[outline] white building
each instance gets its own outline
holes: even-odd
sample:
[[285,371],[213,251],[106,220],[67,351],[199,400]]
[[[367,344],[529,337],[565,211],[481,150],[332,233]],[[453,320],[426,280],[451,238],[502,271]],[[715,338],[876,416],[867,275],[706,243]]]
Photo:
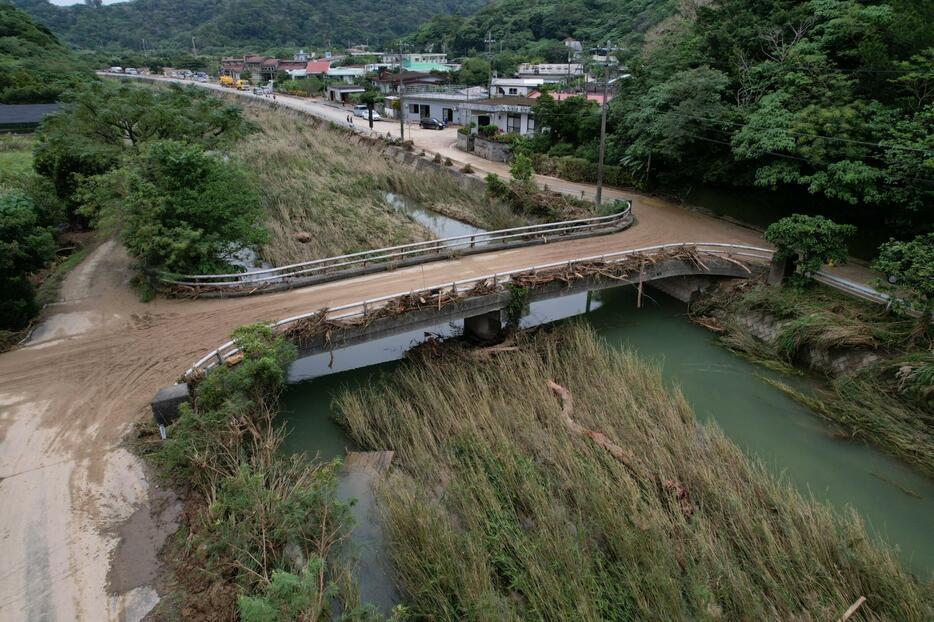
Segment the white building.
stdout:
[[545,80],[541,78],[492,78],[490,85],[490,97],[511,96],[524,97],[544,84]]
[[408,87],[403,99],[404,109],[404,119],[409,122],[417,122],[424,118],[434,118],[446,123],[461,124],[467,124],[467,117],[462,105],[469,101],[483,100],[488,95],[485,87],[469,87],[465,88],[451,87],[433,88],[435,87]]
[[549,83],[555,83],[582,76],[584,75],[584,66],[580,63],[573,63],[533,64],[525,63],[519,65],[517,72],[518,77],[529,79],[540,78]]
[[367,70],[362,66],[347,66],[345,67],[333,67],[328,70],[326,75],[330,78],[338,80],[348,84],[353,84],[357,78],[363,77]]
[[468,123],[473,123],[478,126],[495,125],[503,132],[523,135],[533,132],[535,128],[535,121],[531,111],[536,100],[525,97],[507,96],[482,100],[465,102],[461,104],[464,120]]

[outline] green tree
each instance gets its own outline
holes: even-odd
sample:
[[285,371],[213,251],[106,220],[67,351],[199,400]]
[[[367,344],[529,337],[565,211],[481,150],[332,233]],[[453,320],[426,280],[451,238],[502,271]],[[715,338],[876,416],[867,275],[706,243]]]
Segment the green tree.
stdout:
[[925,234],[908,241],[900,241],[892,240],[880,246],[879,253],[872,265],[873,269],[886,274],[887,280],[880,285],[899,297],[909,296],[908,304],[922,312],[925,320],[929,322],[934,311],[934,233]]
[[0,328],[17,330],[25,326],[37,311],[33,287],[28,278],[31,273],[44,267],[54,256],[55,243],[50,230],[40,225],[40,220],[32,200],[25,194],[15,191],[0,193],[0,290],[4,291],[0,299]]
[[793,282],[800,284],[806,281],[826,264],[832,262],[845,262],[848,256],[847,241],[856,231],[856,227],[848,224],[838,224],[822,216],[810,216],[794,214],[769,225],[763,234],[764,239],[776,247],[776,258],[796,260],[796,277]]
[[241,248],[263,243],[266,234],[258,223],[262,215],[257,195],[241,166],[215,155],[208,154],[199,145],[188,145],[175,141],[159,141],[149,146],[128,173],[122,236],[129,253],[140,260],[144,268],[181,273],[205,273],[228,268],[230,255]]
[[486,86],[489,82],[489,63],[486,59],[478,57],[468,57],[463,60],[457,75],[457,82],[470,86]]
[[375,104],[383,99],[381,95],[378,91],[372,89],[368,89],[359,95],[359,101],[367,106],[367,117],[369,124],[369,128],[373,129],[373,123],[372,112]]

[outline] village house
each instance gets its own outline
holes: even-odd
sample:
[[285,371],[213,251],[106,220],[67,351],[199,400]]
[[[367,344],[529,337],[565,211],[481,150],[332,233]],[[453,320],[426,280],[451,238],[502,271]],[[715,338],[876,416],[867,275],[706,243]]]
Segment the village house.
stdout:
[[347,84],[332,84],[327,86],[326,92],[326,96],[329,101],[344,103],[349,102],[352,95],[364,93],[366,89],[362,86]]
[[331,67],[331,61],[324,59],[322,60],[312,60],[307,63],[306,68],[306,77],[315,77],[322,78],[326,76]]
[[358,78],[362,78],[366,73],[366,68],[361,65],[349,65],[351,66],[333,67],[328,70],[326,75],[330,78],[342,81],[347,84],[353,84]]
[[220,74],[232,77],[236,80],[240,79],[246,71],[254,81],[269,81],[275,79],[277,73],[281,71],[297,77],[292,72],[300,72],[306,69],[308,55],[301,49],[291,60],[284,60],[256,55],[251,55],[240,57],[224,57],[221,62]]
[[557,83],[580,77],[584,75],[584,66],[580,63],[553,63],[547,64],[543,63],[537,64],[524,63],[519,65],[516,74],[518,78],[540,78],[549,83]]
[[411,72],[391,73],[384,71],[373,81],[379,91],[384,94],[398,93],[400,81],[405,87],[418,86],[437,86],[443,83],[443,78],[428,73],[420,72]]
[[490,97],[511,96],[525,97],[528,93],[539,88],[546,81],[541,78],[492,78],[490,82]]
[[494,125],[503,132],[523,135],[533,132],[535,128],[535,121],[531,110],[536,100],[523,96],[506,96],[474,101],[468,101],[461,104],[464,119],[466,123],[473,123],[479,127]]
[[417,87],[407,87],[403,99],[405,111],[404,119],[409,122],[417,122],[425,118],[433,118],[447,123],[462,124],[467,124],[466,113],[461,104],[473,100],[483,100],[488,94],[484,87]]

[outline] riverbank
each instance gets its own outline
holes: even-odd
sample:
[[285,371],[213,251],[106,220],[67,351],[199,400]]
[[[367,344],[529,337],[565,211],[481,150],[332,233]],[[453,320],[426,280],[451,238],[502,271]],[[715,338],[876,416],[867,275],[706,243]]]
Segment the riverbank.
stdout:
[[929,475],[934,477],[934,327],[915,318],[898,316],[882,307],[846,296],[815,283],[807,289],[776,288],[757,282],[724,284],[693,304],[691,311],[699,323],[722,333],[721,340],[725,346],[768,366],[804,367],[818,373],[826,379],[826,389],[814,395],[804,395],[789,387],[782,387],[817,413],[842,426],[848,435],[877,445]]
[[836,515],[823,505],[804,499],[754,461],[750,461],[714,427],[699,425],[680,394],[670,395],[658,373],[629,352],[610,352],[587,330],[577,327],[517,340],[517,349],[500,353],[425,349],[422,356],[367,388],[343,393],[336,403],[344,423],[361,447],[395,450],[397,469],[379,495],[397,573],[414,614],[438,619],[481,618],[605,619],[612,612],[628,611],[633,617],[792,618],[835,619],[863,594],[873,593],[866,616],[922,620],[931,614],[932,594],[902,571],[889,553],[872,543],[855,517]]

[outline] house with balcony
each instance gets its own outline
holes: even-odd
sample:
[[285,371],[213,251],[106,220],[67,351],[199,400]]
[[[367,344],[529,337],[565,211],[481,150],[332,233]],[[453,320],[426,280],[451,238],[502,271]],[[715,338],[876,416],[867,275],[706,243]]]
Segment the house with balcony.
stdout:
[[516,73],[517,77],[531,79],[541,78],[547,83],[558,83],[567,81],[584,76],[584,66],[580,63],[524,63],[519,65]]
[[386,71],[382,71],[377,78],[373,81],[378,90],[385,95],[398,93],[400,84],[407,89],[411,87],[424,87],[439,86],[444,83],[444,79],[438,76],[423,72],[415,72],[407,71],[392,73]]
[[503,96],[474,101],[466,101],[461,104],[462,116],[465,124],[473,123],[478,127],[492,125],[497,127],[505,133],[525,135],[535,131],[535,120],[531,109],[536,100],[523,96]]
[[332,67],[328,70],[326,75],[331,79],[343,82],[346,84],[354,84],[358,78],[362,78],[366,73],[366,68],[362,65],[349,65],[351,66]]
[[450,124],[468,124],[465,111],[461,105],[467,102],[486,99],[487,93],[485,87],[464,87],[450,86],[446,87],[428,86],[408,86],[403,94],[404,118],[406,122],[417,122],[425,118],[434,118]]

